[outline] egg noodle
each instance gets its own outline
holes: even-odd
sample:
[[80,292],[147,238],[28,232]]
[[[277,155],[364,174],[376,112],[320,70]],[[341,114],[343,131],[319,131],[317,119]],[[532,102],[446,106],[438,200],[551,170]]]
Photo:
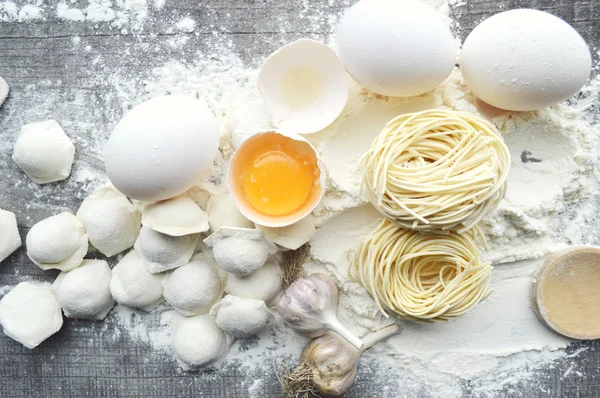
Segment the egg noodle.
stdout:
[[364,170],[364,184],[370,201],[380,213],[401,227],[423,231],[444,232],[449,230],[463,232],[473,227],[487,214],[496,207],[505,194],[506,180],[510,164],[510,154],[500,135],[490,123],[471,113],[438,109],[402,115],[390,121],[372,144],[360,163]]
[[351,278],[362,285],[375,300],[381,312],[388,318],[387,309],[397,314],[400,318],[417,321],[440,321],[459,317],[488,296],[492,267],[489,262],[480,262],[477,243],[483,238],[478,227],[461,234],[450,232],[446,234],[425,234],[417,231],[400,228],[388,219],[382,218],[372,232],[363,238],[357,252],[353,255],[349,272]]

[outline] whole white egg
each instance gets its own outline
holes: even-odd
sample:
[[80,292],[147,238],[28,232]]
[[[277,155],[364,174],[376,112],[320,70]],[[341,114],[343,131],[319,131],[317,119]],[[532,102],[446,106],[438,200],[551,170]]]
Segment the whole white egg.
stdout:
[[378,94],[389,96],[408,96],[419,95],[434,89],[447,78],[455,66],[457,50],[456,42],[447,24],[434,8],[415,0],[361,0],[349,9],[341,20],[336,33],[336,38],[339,55],[349,74],[362,86]]
[[111,183],[120,191],[127,196],[134,199],[153,202],[174,197],[188,190],[200,180],[211,165],[218,150],[220,134],[216,119],[210,110],[201,101],[185,96],[171,95],[154,98],[136,106],[127,113],[115,127],[105,149],[105,167]]
[[461,52],[460,65],[465,82],[477,97],[491,105],[503,109],[517,111],[526,111],[538,109],[555,104],[577,93],[586,82],[590,74],[592,62],[590,52],[584,40],[569,24],[557,17],[542,11],[526,9],[518,9],[497,14],[484,21],[475,28],[466,39]]

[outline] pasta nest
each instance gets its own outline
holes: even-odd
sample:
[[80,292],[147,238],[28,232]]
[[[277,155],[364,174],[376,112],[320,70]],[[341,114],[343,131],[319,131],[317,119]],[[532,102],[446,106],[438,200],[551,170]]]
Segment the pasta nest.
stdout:
[[486,215],[497,206],[505,194],[507,177],[510,165],[510,153],[502,138],[492,124],[471,113],[439,109],[401,115],[390,121],[374,141],[359,163],[364,170],[363,180],[368,198],[380,213],[401,227],[422,231],[442,232],[449,231],[463,232],[473,227]]
[[426,234],[401,228],[383,217],[372,232],[362,239],[358,250],[353,256],[349,273],[351,278],[362,285],[374,299],[380,311],[388,318],[387,309],[403,319],[426,322],[448,320],[461,316],[488,296],[492,267],[490,262],[482,262],[479,256],[478,244],[483,238],[479,229],[475,228],[463,234],[452,232],[445,234]]

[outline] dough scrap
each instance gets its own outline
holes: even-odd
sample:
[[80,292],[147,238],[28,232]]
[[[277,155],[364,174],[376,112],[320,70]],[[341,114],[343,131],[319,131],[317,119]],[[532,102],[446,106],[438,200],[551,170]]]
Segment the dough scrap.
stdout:
[[14,213],[0,209],[0,262],[3,261],[22,245],[22,244],[17,225],[16,217]]

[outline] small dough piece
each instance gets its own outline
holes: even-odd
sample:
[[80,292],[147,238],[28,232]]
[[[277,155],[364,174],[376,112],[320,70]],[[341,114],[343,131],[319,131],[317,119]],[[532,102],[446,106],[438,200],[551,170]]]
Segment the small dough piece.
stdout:
[[43,184],[66,179],[70,174],[74,157],[75,147],[58,123],[54,119],[41,122],[27,124],[22,127],[14,148],[12,159],[36,184]]
[[2,106],[8,96],[10,89],[8,85],[5,80],[1,77],[0,78],[0,106]]
[[253,228],[254,224],[245,217],[241,213],[228,193],[227,193],[211,197],[207,206],[207,210],[211,231],[216,231],[221,228],[226,227],[249,228]]
[[230,295],[228,295],[212,307],[210,313],[215,319],[217,324],[221,329],[237,338],[246,338],[257,334],[266,328],[269,322],[272,317],[272,313],[267,308],[264,301]]
[[180,236],[204,232],[209,229],[208,216],[190,197],[180,196],[175,198],[150,204],[145,206],[142,212],[142,224],[146,227],[150,228],[161,233],[173,236]]
[[0,323],[6,335],[22,344],[29,349],[33,349],[49,337],[61,329],[63,322],[61,308],[52,291],[52,284],[45,282],[21,282],[0,300]]
[[252,274],[247,276],[243,276],[231,274],[228,276],[225,291],[226,293],[237,296],[251,298],[269,303],[273,300],[282,289],[282,277],[283,273],[278,263],[274,258],[270,258],[266,264]]
[[150,311],[163,301],[163,274],[153,274],[149,272],[145,261],[141,259],[136,251],[132,250],[124,256],[112,270],[112,278],[110,284],[110,290],[114,299],[120,304],[135,308],[139,308],[145,311]]
[[102,260],[84,260],[80,267],[70,272],[63,272],[57,277],[52,286],[56,297],[62,308],[66,317],[80,319],[103,320],[114,305],[115,301],[112,296],[110,290],[110,283],[112,275],[111,270],[107,262]]
[[15,214],[11,212],[0,209],[0,262],[4,261],[4,260],[22,245],[19,233]]
[[219,229],[203,241],[213,250],[214,258],[218,265],[228,272],[239,275],[249,275],[264,265],[269,256],[277,252],[277,247],[271,242],[266,239],[263,232],[257,229],[237,228],[224,227]]
[[209,365],[224,357],[228,352],[234,340],[232,336],[222,331],[216,324],[212,316],[207,314],[191,317],[177,318],[172,321],[171,330],[171,339],[173,351],[179,359],[189,366],[197,367],[201,367]]
[[221,275],[217,266],[211,262],[207,255],[201,253],[192,257],[192,260],[187,264],[176,269],[170,274],[166,276],[163,282],[164,292],[164,297],[169,304],[180,313],[185,316],[203,315],[209,312],[214,303],[218,301],[223,295],[226,275]]
[[85,199],[76,214],[83,224],[91,244],[103,254],[108,257],[113,256],[130,248],[135,242],[140,230],[140,215],[136,206],[129,202],[126,196],[119,192],[111,184],[106,184],[95,190],[92,195]]
[[316,231],[313,215],[308,215],[297,222],[288,226],[275,228],[273,227],[267,227],[256,224],[256,228],[264,232],[267,239],[276,244],[286,249],[293,250],[297,249],[306,243],[312,238]]
[[30,259],[43,270],[54,269],[58,269],[62,271],[69,271],[75,269],[81,264],[88,249],[88,239],[83,225],[78,218],[68,212],[64,212],[48,218],[39,222],[32,227],[27,235],[26,239],[27,253]]
[[186,235],[178,237],[175,237],[158,232],[143,226],[140,231],[138,238],[134,246],[141,258],[147,262],[149,272],[154,273],[158,273],[173,269],[188,263],[192,256],[199,238],[199,234]]

